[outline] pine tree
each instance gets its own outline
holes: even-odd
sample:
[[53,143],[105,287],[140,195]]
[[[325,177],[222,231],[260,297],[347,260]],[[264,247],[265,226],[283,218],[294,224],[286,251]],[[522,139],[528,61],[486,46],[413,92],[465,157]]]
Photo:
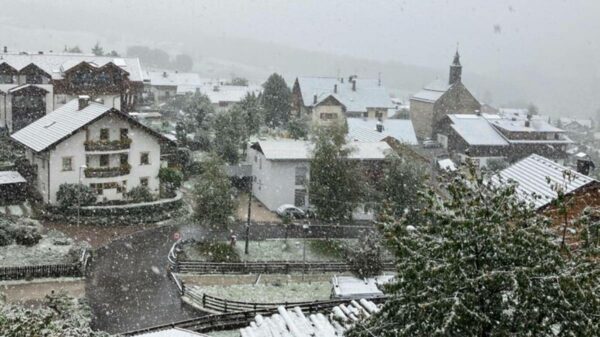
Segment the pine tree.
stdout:
[[352,212],[357,205],[361,194],[360,182],[361,174],[356,162],[348,159],[351,149],[345,145],[345,135],[339,127],[317,129],[314,140],[315,147],[310,164],[310,170],[309,191],[311,203],[316,209],[317,216],[322,220],[328,222],[339,222],[351,219]]
[[101,47],[99,42],[98,41],[92,49],[92,53],[97,56],[102,56],[104,55],[104,51],[102,47]]
[[211,155],[209,159],[203,163],[203,171],[199,178],[194,190],[195,201],[194,214],[194,218],[203,225],[215,228],[222,228],[227,226],[231,218],[234,214],[236,205],[233,196],[233,191],[231,183],[223,168],[224,162],[215,155]]
[[423,188],[425,179],[423,167],[414,162],[409,161],[405,158],[401,158],[395,155],[387,156],[384,164],[383,175],[380,189],[382,194],[381,198],[387,205],[390,209],[392,215],[396,217],[402,216],[407,208],[414,207],[418,204],[419,199],[416,192]]
[[287,123],[291,108],[291,92],[284,79],[281,75],[274,73],[267,80],[263,85],[264,89],[261,98],[262,103],[265,113],[265,120],[267,124],[272,127],[278,127],[287,124]]
[[253,135],[258,133],[260,131],[260,127],[264,124],[264,112],[259,99],[254,93],[250,93],[252,94],[247,94],[245,98],[239,103],[243,112],[245,116],[245,123],[249,135]]
[[462,175],[447,185],[450,196],[446,201],[441,200],[431,191],[421,194],[424,205],[421,209],[412,209],[398,221],[386,225],[386,234],[390,246],[397,259],[398,280],[387,289],[392,295],[380,312],[362,324],[357,324],[347,336],[397,336],[597,336],[600,329],[600,300],[598,296],[599,269],[597,264],[589,263],[577,256],[567,259],[561,254],[559,246],[552,241],[546,229],[548,222],[535,214],[531,205],[518,201],[513,184],[491,185]]
[[238,164],[240,157],[240,150],[243,149],[248,140],[248,135],[247,126],[244,113],[240,104],[236,104],[228,111],[217,114],[217,115],[213,123],[213,128],[215,135],[215,140],[213,143],[213,150],[223,159],[230,164]]

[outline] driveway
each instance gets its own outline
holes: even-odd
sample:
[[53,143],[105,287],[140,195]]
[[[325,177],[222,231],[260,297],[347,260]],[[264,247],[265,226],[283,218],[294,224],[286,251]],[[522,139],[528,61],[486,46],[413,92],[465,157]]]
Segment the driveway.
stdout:
[[182,304],[177,288],[167,275],[166,257],[173,242],[172,235],[175,230],[173,226],[164,226],[143,231],[113,242],[95,252],[89,266],[85,285],[87,298],[92,310],[92,328],[112,333],[123,332],[200,316],[199,313]]

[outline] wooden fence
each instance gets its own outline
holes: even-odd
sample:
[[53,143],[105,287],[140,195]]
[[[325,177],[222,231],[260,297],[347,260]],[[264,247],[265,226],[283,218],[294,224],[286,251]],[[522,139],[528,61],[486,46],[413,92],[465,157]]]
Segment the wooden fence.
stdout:
[[[154,326],[139,330],[122,333],[123,336],[132,336],[140,334],[164,330],[176,327],[190,330],[202,333],[206,332],[224,330],[231,330],[247,326],[253,321],[258,314],[265,316],[271,315],[277,313],[277,307],[265,308],[250,311],[230,312],[222,314],[208,315],[196,318]],[[341,299],[339,300],[331,300],[307,303],[300,308],[305,312],[310,313],[320,312],[332,308],[341,304],[349,304],[353,299]],[[369,300],[375,303],[383,303],[387,297],[374,298]]]
[[0,280],[13,280],[24,279],[45,278],[68,277],[81,277],[85,275],[85,272],[89,258],[89,252],[83,249],[81,258],[77,262],[69,264],[34,265],[30,266],[22,266],[0,267]]

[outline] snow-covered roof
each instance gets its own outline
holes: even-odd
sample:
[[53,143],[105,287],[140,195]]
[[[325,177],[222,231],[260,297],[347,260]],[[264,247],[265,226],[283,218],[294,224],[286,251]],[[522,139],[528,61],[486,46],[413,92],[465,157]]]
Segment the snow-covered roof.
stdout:
[[18,53],[4,53],[0,55],[0,64],[6,63],[19,71],[32,63],[46,72],[54,79],[62,79],[65,71],[83,62],[86,62],[95,67],[101,67],[111,63],[129,73],[129,80],[136,82],[142,82],[144,77],[139,58],[108,57],[110,56],[96,56],[92,54],[56,53],[28,53],[24,54]]
[[254,321],[248,327],[240,329],[240,337],[269,337],[273,336],[284,337],[308,337],[312,336],[325,337],[336,337],[343,336],[344,332],[353,326],[353,324],[360,319],[367,318],[376,313],[380,310],[378,306],[372,302],[364,299],[356,301],[352,301],[349,305],[340,305],[333,308],[330,314],[326,315],[320,313],[305,315],[300,308],[296,307],[292,309],[287,310],[283,307],[278,307],[278,313],[268,317],[257,315]]
[[177,89],[177,94],[197,93],[197,91],[208,96],[209,100],[214,104],[221,102],[239,102],[246,97],[246,95],[253,93],[257,95],[262,91],[262,87],[258,86],[244,86],[222,85],[212,86],[214,85],[180,85]]
[[505,119],[499,119],[489,120],[495,126],[511,132],[546,132],[561,133],[565,131],[552,125],[545,121],[540,119],[531,119],[529,122],[529,126],[526,125],[527,120],[516,120],[504,118]]
[[169,329],[163,330],[134,335],[140,337],[209,337],[208,335],[202,334],[192,331],[184,329],[178,328],[173,328]]
[[448,116],[452,122],[451,126],[457,133],[461,137],[470,145],[477,145],[500,146],[508,145],[508,143],[500,133],[492,127],[488,121],[484,117],[472,114],[449,114]]
[[379,287],[389,282],[393,279],[394,275],[382,275],[377,277],[362,279],[352,276],[335,276],[332,278],[333,292],[333,296],[340,298],[364,298],[378,296],[382,296],[383,294]]
[[559,118],[561,125],[566,126],[570,124],[577,124],[583,127],[590,128],[592,128],[594,122],[590,119],[577,119],[565,117],[561,117]]
[[452,87],[452,85],[440,79],[437,79],[427,85],[420,91],[411,97],[411,100],[414,100],[426,102],[434,102],[438,100],[446,91]]
[[[587,185],[599,182],[590,177],[577,172],[569,168],[556,163],[544,157],[534,154],[532,154],[494,175],[490,180],[494,183],[505,183],[510,180],[517,183],[517,193],[520,198],[524,200],[534,202],[536,209],[545,206],[557,197],[557,192],[553,189],[551,184],[558,185],[565,187],[565,193],[571,193]],[[569,171],[571,175],[571,180],[565,178],[564,171]],[[533,193],[540,198],[533,198]],[[548,183],[549,178],[552,184]]]
[[[251,146],[257,149],[263,153],[267,160],[309,160],[312,156],[312,152],[314,148],[314,144],[307,141],[284,139],[276,140],[261,140]],[[354,142],[348,145],[352,151],[349,155],[349,159],[364,160],[380,160],[385,159],[386,155],[392,152],[391,146],[384,142]]]
[[456,164],[450,159],[448,158],[444,158],[446,159],[441,159],[437,161],[439,168],[445,170],[452,172],[457,170]]
[[74,99],[57,109],[23,128],[11,135],[11,138],[30,148],[36,152],[44,151],[49,147],[67,138],[81,128],[91,123],[107,113],[113,111],[158,138],[165,139],[161,134],[143,125],[131,117],[116,110],[108,106],[95,102],[89,102],[87,106],[80,111],[78,99]]
[[205,84],[208,80],[201,78],[199,74],[195,73],[191,73],[170,71],[147,71],[147,77],[151,85],[156,86],[169,86],[192,85],[201,85]]
[[417,145],[418,143],[412,122],[410,119],[386,119],[381,122],[383,126],[383,132],[378,132],[376,128],[379,122],[375,119],[351,118],[347,118],[348,128],[348,138],[350,141],[369,142],[378,142],[383,140],[388,137],[394,138],[400,142],[412,145]]
[[0,171],[0,185],[8,184],[25,183],[26,183],[26,181],[19,172],[15,171]]
[[[385,87],[381,85],[377,79],[366,79],[356,78],[356,90],[352,89],[352,82],[345,79],[343,84],[339,78],[329,77],[298,77],[297,80],[299,85],[304,106],[313,106],[314,102],[314,95],[317,95],[317,103],[331,94],[335,94],[337,99],[345,106],[348,112],[366,112],[368,108],[391,108],[394,106],[389,93]],[[334,88],[337,84],[337,93],[334,92]]]

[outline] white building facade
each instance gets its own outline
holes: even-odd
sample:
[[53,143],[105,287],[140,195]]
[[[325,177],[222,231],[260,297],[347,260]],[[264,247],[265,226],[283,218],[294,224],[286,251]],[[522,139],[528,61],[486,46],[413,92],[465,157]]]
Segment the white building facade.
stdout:
[[145,127],[128,116],[108,106],[80,100],[72,100],[63,106],[12,135],[13,139],[26,146],[26,157],[37,170],[34,185],[46,203],[55,204],[57,200],[57,193],[61,184],[77,184],[79,180],[83,184],[91,187],[97,192],[97,202],[125,199],[125,192],[136,186],[146,186],[154,194],[159,194],[159,182],[158,175],[161,164],[161,142],[168,141],[159,134]]

